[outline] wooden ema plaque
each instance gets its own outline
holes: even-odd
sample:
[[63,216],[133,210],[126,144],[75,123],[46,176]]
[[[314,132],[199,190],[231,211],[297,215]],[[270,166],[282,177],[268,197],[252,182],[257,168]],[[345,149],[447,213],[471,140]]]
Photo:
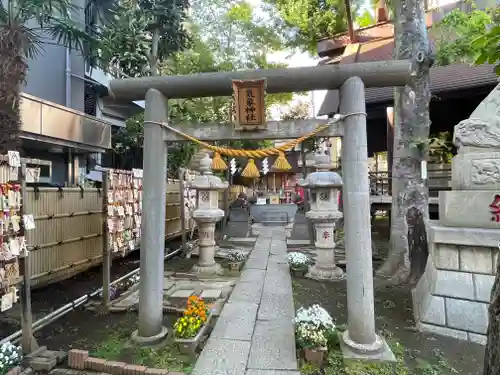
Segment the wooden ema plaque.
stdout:
[[257,80],[233,80],[232,82],[234,95],[234,115],[235,127],[237,130],[248,131],[258,131],[266,129],[265,89],[266,85],[266,79],[261,79]]

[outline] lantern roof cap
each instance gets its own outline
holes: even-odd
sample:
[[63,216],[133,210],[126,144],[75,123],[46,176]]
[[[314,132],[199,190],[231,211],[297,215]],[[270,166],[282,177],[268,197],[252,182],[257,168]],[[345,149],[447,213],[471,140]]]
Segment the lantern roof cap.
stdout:
[[309,174],[306,178],[301,180],[299,184],[304,187],[309,188],[339,188],[343,186],[343,182],[341,177],[338,173],[331,171],[320,171],[314,172]]
[[212,160],[207,152],[204,157],[200,160],[199,165],[199,170],[201,174],[196,176],[190,185],[192,189],[199,190],[223,190],[228,188],[228,183],[221,180],[221,178],[212,174],[211,165]]

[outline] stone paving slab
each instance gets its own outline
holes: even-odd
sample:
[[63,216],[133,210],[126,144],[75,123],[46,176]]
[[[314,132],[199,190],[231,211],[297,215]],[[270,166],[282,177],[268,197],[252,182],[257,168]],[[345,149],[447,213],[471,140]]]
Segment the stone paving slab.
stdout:
[[240,283],[251,282],[256,283],[258,282],[263,284],[264,282],[266,272],[265,270],[255,269],[250,268],[242,271],[240,275],[240,279],[239,281]]
[[264,257],[257,257],[249,258],[244,267],[245,271],[247,269],[255,269],[266,270],[268,261],[268,257],[267,255]]
[[288,275],[290,274],[288,262],[286,263],[278,262],[278,259],[274,257],[270,258],[268,264],[267,271],[268,269],[268,274],[274,274],[275,272],[279,272]]
[[279,271],[275,271],[275,273],[266,275],[266,277],[264,281],[264,285],[263,289],[264,293],[268,292],[277,294],[281,294],[291,296],[292,293],[291,280],[288,274],[286,277],[280,277]]
[[293,320],[295,312],[294,307],[293,301],[288,294],[280,294],[274,293],[264,292],[262,296],[261,303],[258,312],[258,320],[272,320],[276,319],[277,315],[282,319],[287,320]]
[[275,247],[271,247],[270,252],[270,253],[272,256],[277,255],[287,255],[287,252],[286,247],[281,246],[277,247],[277,246]]
[[192,289],[188,289],[184,290],[181,289],[174,292],[170,297],[173,298],[179,298],[186,299],[195,293],[196,292]]
[[253,250],[248,257],[248,260],[259,259],[268,259],[269,257],[269,247],[266,251],[262,250],[263,251],[259,251]]
[[271,242],[272,241],[257,241],[254,246],[253,252],[264,252],[269,253],[269,249]]
[[195,367],[190,375],[236,375],[245,373],[247,360],[251,345],[249,341],[219,339],[215,338],[210,338],[205,346],[196,363]]
[[138,290],[131,293],[127,296],[124,298],[119,299],[117,302],[113,302],[110,304],[114,307],[119,308],[129,308],[139,303],[139,292]]
[[255,243],[257,238],[255,237],[230,237],[226,240],[229,242],[247,243],[251,243],[251,244]]
[[257,315],[258,303],[238,302],[233,302],[226,304],[217,322],[217,324],[211,334],[210,338],[218,338],[250,341],[253,333]]
[[244,237],[247,235],[248,229],[248,223],[240,222],[233,222],[235,223],[228,222],[227,224],[226,233],[228,237]]
[[298,239],[289,239],[291,238],[287,239],[287,245],[290,246],[310,246],[311,244],[310,240]]
[[260,303],[263,285],[258,283],[238,283],[233,290],[229,299],[228,303],[237,302]]
[[282,320],[279,316],[275,315],[279,319],[266,321],[257,320],[252,341],[247,367],[249,369],[284,370],[297,370],[297,366],[295,342],[293,322]]
[[301,375],[299,371],[289,370],[264,370],[252,369],[248,369],[245,375]]
[[288,258],[286,253],[281,253],[283,254],[271,254],[271,256],[269,258],[269,263],[276,264],[284,264],[288,265]]
[[[294,313],[292,288],[288,264],[284,260],[286,253],[286,246],[284,230],[268,227],[258,238],[246,264],[240,278],[232,292],[228,302],[224,307],[215,327],[196,364],[192,375],[300,375],[297,369],[293,319]],[[271,248],[274,254],[270,256]]]
[[200,295],[200,298],[205,299],[216,299],[220,298],[222,294],[222,290],[220,289],[205,289],[207,290],[203,290]]

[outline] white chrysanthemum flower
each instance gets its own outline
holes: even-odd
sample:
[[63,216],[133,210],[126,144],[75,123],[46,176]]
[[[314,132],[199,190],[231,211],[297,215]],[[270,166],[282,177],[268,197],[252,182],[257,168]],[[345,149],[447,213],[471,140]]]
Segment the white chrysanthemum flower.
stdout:
[[305,266],[307,265],[309,261],[309,257],[306,255],[302,253],[298,252],[290,252],[292,253],[288,253],[288,261],[290,265],[295,266]]
[[228,257],[230,261],[235,262],[241,262],[245,260],[245,254],[241,251],[237,250],[233,250],[229,252]]
[[17,365],[21,360],[21,348],[12,344],[9,342],[0,345],[0,368],[2,369],[9,366]]
[[330,329],[334,329],[335,327],[333,320],[329,313],[325,309],[320,306],[316,304],[308,308],[300,308],[297,312],[294,321],[296,325],[303,323],[309,323],[313,325],[318,328]]

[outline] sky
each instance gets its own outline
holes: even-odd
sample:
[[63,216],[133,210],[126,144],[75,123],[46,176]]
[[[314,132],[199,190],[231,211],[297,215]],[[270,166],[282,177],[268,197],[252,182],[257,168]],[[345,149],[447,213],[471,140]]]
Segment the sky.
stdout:
[[[315,66],[318,64],[319,58],[315,58],[311,57],[308,53],[296,53],[289,57],[290,52],[281,52],[275,53],[269,56],[269,60],[273,62],[277,62],[281,63],[288,64],[288,67],[298,67]],[[309,98],[305,98],[311,103],[312,108],[313,116],[315,116],[323,100],[327,90],[319,90],[310,93]],[[294,100],[304,100],[304,97],[299,97]],[[293,105],[293,102],[290,104]]]

